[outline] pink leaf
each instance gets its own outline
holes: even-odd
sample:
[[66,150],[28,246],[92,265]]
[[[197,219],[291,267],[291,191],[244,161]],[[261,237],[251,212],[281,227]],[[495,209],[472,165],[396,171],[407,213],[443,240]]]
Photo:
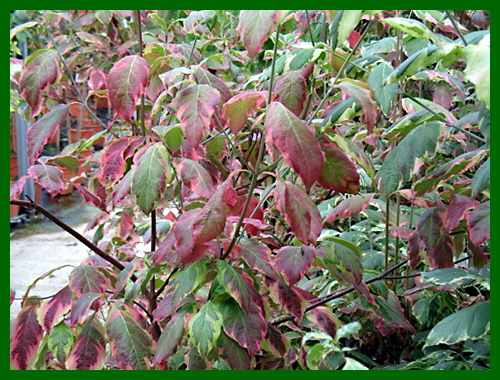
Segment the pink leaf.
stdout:
[[325,157],[320,145],[313,132],[296,116],[279,102],[272,102],[268,108],[265,122],[266,136],[266,143],[275,147],[280,151],[287,162],[301,177],[308,191],[320,175],[324,166]]
[[95,293],[104,294],[106,290],[106,280],[103,274],[95,267],[88,265],[83,265],[83,264],[74,268],[70,275],[70,284],[71,289],[76,296],[80,298],[83,294],[90,293]]
[[200,85],[204,84],[209,86],[215,89],[219,92],[220,96],[220,103],[226,103],[230,99],[232,95],[230,90],[227,86],[225,82],[202,67],[198,65],[194,70],[193,74],[196,81]]
[[125,166],[124,150],[130,145],[130,137],[125,137],[114,141],[104,149],[104,152],[102,158],[102,163],[97,176],[102,185],[107,188],[113,186],[122,176]]
[[194,192],[200,196],[210,199],[215,192],[215,187],[212,178],[207,170],[202,165],[195,161],[188,159],[176,158],[175,162],[177,165],[176,169],[180,176],[182,182]]
[[340,219],[344,219],[358,214],[369,206],[375,194],[371,193],[363,194],[350,197],[342,201],[334,208],[329,216],[325,219],[325,223],[329,223]]
[[333,143],[324,146],[323,151],[325,154],[325,163],[322,171],[318,179],[318,182],[323,188],[330,189],[343,193],[358,194],[360,187],[360,178],[355,166],[349,157]]
[[84,198],[86,202],[95,206],[101,210],[107,213],[107,207],[105,201],[98,197],[92,193],[85,187],[76,183],[72,184],[80,193]]
[[40,308],[40,312],[41,318],[43,322],[43,328],[48,334],[58,319],[68,312],[71,306],[72,302],[72,297],[73,295],[69,286],[66,286],[56,293],[54,297]]
[[95,293],[86,293],[80,296],[79,296],[72,307],[70,315],[70,320],[72,325],[75,326],[79,320],[90,308],[97,311],[101,306],[103,302],[101,298],[103,294]]
[[472,243],[476,245],[482,244],[486,240],[490,237],[490,201],[486,201],[478,206],[472,211],[467,214],[467,225],[469,229],[470,237]]
[[[260,232],[260,228],[264,227],[264,211],[261,206],[254,212],[255,208],[257,208],[259,201],[255,197],[251,197],[250,204],[245,215],[245,218],[242,224],[242,228],[246,228],[247,233],[252,236],[257,236]],[[237,216],[241,216],[247,196],[239,196],[238,201],[232,210],[231,215]],[[249,218],[253,213],[252,219]]]
[[289,285],[293,285],[299,281],[310,268],[316,256],[314,249],[306,246],[298,247],[287,246],[281,248],[277,253],[275,258],[276,268],[279,272],[283,273],[288,281]]
[[11,369],[25,370],[28,369],[36,358],[37,349],[41,340],[43,331],[38,321],[37,314],[37,304],[35,303],[28,306],[21,311],[16,320],[16,323],[10,339],[10,363]]
[[299,295],[294,289],[286,285],[284,281],[280,279],[276,280],[278,281],[274,281],[268,286],[270,290],[271,296],[275,302],[284,307],[285,311],[293,315],[296,319],[296,323],[301,323],[302,318],[304,314],[306,307],[306,300]]
[[129,121],[136,110],[136,104],[140,96],[143,92],[147,82],[149,71],[149,65],[145,59],[137,55],[124,57],[115,63],[108,76],[108,85],[109,97],[111,105],[120,115],[125,121]]
[[264,43],[268,38],[270,34],[276,28],[277,20],[284,16],[286,11],[276,10],[243,10],[240,14],[240,19],[237,28],[241,39],[248,52],[248,55],[253,59],[260,51]]
[[106,76],[104,72],[100,69],[93,69],[90,74],[89,78],[89,82],[88,82],[90,90],[93,92],[105,89],[106,83]]
[[70,370],[97,370],[103,368],[107,358],[104,336],[102,329],[95,320],[95,315],[92,315],[85,323],[78,337],[77,341],[70,354],[66,362],[66,368]]
[[363,109],[368,132],[370,135],[373,131],[377,115],[378,106],[375,99],[374,92],[366,83],[356,80],[348,78],[344,78],[336,87],[340,87],[344,94],[344,100],[350,97],[354,97],[359,102]]
[[10,186],[10,200],[17,199],[18,199],[23,190],[25,183],[27,178],[31,178],[30,177],[29,175],[24,175],[16,181],[11,183]]
[[200,85],[192,84],[176,94],[174,101],[174,106],[177,110],[185,136],[194,146],[198,146],[201,142],[205,134],[206,130],[210,125],[210,120],[220,99],[219,91],[207,85]]
[[271,278],[276,278],[276,274],[273,263],[270,258],[271,250],[267,246],[248,244],[242,246],[239,254],[246,262],[250,267],[261,272]]
[[227,180],[223,183],[202,209],[197,214],[193,222],[192,229],[192,233],[195,244],[199,246],[217,237],[224,229],[227,217],[229,216],[233,207],[237,201],[237,193],[231,185],[232,176],[229,176]]
[[313,61],[299,70],[295,71],[288,71],[277,78],[274,91],[278,96],[277,100],[285,105],[291,112],[297,116],[301,116],[306,98],[306,92],[307,86],[306,79],[312,74],[314,66]]
[[29,168],[28,172],[31,177],[36,179],[41,186],[45,188],[52,198],[64,189],[64,184],[62,179],[63,175],[62,171],[58,168],[54,166],[50,165],[42,165],[38,164]]
[[448,110],[450,110],[452,106],[452,95],[450,86],[447,83],[443,82],[438,82],[435,87],[433,94],[433,102],[440,105],[444,108]]
[[69,104],[60,104],[36,121],[27,131],[28,151],[28,165],[33,165],[42,151],[45,144],[53,137],[57,130],[66,120],[69,114]]
[[226,122],[231,131],[236,134],[244,128],[248,120],[249,115],[255,110],[265,103],[267,98],[267,93],[260,91],[244,91],[233,97],[224,103],[222,114],[222,117]]
[[444,226],[444,210],[438,207],[431,207],[425,211],[419,218],[417,225],[417,230],[420,237],[423,241],[427,249],[428,255],[434,268],[440,269],[453,267],[453,244],[451,238],[447,233]]
[[335,315],[331,312],[329,308],[322,306],[316,308],[312,310],[312,315],[317,326],[327,333],[333,338],[335,338],[337,329],[340,327],[341,323]]
[[33,53],[28,59],[30,60],[28,64],[21,74],[20,81],[20,87],[22,91],[21,95],[26,99],[32,110],[31,115],[33,118],[40,113],[43,98],[42,95],[43,91],[51,84],[55,83],[60,78],[60,63],[58,54],[54,51],[50,50],[44,50]]
[[289,182],[283,183],[279,180],[275,189],[275,193],[278,199],[278,207],[285,216],[285,220],[290,223],[292,229],[298,240],[305,244],[315,244],[322,230],[322,223],[320,214],[318,209],[308,194],[304,192],[301,188]]

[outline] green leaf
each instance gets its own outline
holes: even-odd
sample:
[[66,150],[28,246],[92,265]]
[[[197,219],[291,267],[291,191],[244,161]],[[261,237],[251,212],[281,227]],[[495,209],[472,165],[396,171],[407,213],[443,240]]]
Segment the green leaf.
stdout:
[[171,153],[174,153],[179,150],[184,140],[184,133],[182,129],[179,124],[174,125],[168,125],[170,126],[161,125],[153,127],[152,129],[161,139],[166,146],[167,146]]
[[393,18],[386,18],[381,20],[382,23],[386,23],[399,30],[415,38],[431,39],[433,33],[423,24],[420,21],[412,19],[397,17]]
[[54,326],[51,331],[49,336],[48,345],[49,349],[52,353],[57,359],[60,363],[64,363],[69,356],[70,351],[72,347],[74,340],[73,330],[63,321]]
[[221,260],[217,260],[217,280],[222,287],[234,298],[245,312],[249,312],[251,304],[253,303],[253,295],[254,288],[250,286],[235,268]]
[[369,369],[358,361],[354,359],[347,357],[345,359],[346,363],[345,364],[342,368],[342,370],[367,370]]
[[490,326],[490,300],[475,304],[459,311],[447,317],[438,323],[430,332],[426,340],[424,347],[432,346],[440,344],[445,344],[450,345],[470,339],[478,339],[484,336],[489,332]]
[[476,85],[476,94],[479,100],[485,103],[488,109],[490,108],[490,56],[489,35],[488,38],[484,38],[478,45],[469,45],[465,48],[464,53],[467,65],[467,66],[464,72],[466,78]]
[[168,360],[168,359],[174,351],[176,347],[180,342],[184,333],[186,320],[186,311],[176,313],[170,320],[164,328],[162,333],[158,341],[158,347],[155,352],[154,365],[158,365],[158,363]]
[[198,312],[193,316],[188,325],[189,337],[191,343],[203,357],[207,357],[210,352],[211,351],[221,332],[223,318],[221,314],[211,301],[207,301]]
[[325,154],[325,163],[322,171],[318,179],[318,183],[325,189],[332,189],[341,193],[358,194],[360,189],[360,177],[355,166],[349,157],[340,149],[334,144],[325,144],[322,149]]
[[136,196],[137,204],[146,215],[149,215],[154,208],[157,202],[161,199],[166,188],[166,184],[172,180],[173,174],[169,161],[170,156],[165,146],[161,143],[153,143],[155,144],[144,146],[136,155],[133,172],[131,180],[131,191]]
[[344,43],[358,24],[361,19],[363,12],[362,10],[340,10],[335,17],[330,27],[331,45],[333,50]]
[[389,195],[403,186],[405,182],[409,180],[416,159],[421,157],[427,154],[432,157],[435,153],[439,136],[442,128],[442,123],[433,121],[420,125],[412,130],[392,151],[383,162],[376,176],[377,185],[380,190]]
[[475,197],[479,193],[488,188],[490,183],[490,158],[488,158],[479,168],[474,175],[472,183],[472,196]]
[[422,273],[422,279],[425,281],[429,281],[437,285],[450,285],[463,282],[466,280],[473,280],[475,284],[481,284],[485,279],[480,275],[472,271],[459,268],[444,268]]
[[375,96],[377,103],[381,108],[384,114],[384,115],[388,116],[392,109],[397,92],[398,84],[396,83],[389,84],[384,86],[383,83],[385,79],[392,71],[392,66],[388,63],[384,61],[375,68],[368,77],[367,84],[375,90]]
[[326,116],[322,123],[321,128],[322,133],[327,129],[334,127],[334,126],[352,118],[360,113],[362,109],[361,104],[353,97],[351,97],[340,103]]

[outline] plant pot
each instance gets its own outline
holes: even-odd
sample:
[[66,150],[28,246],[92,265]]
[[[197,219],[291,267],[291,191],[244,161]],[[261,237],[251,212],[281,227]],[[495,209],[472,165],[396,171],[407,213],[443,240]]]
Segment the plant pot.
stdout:
[[[74,177],[78,175],[77,173],[66,168],[62,167],[61,168],[61,169],[63,173],[63,178],[69,180]],[[69,183],[65,182],[65,188],[58,194],[61,195],[67,195],[72,193],[74,189],[73,183]]]
[[[88,139],[98,132],[102,130],[99,125],[99,128],[91,127],[93,128],[82,128],[80,131],[80,139],[77,138],[77,129],[70,129],[70,142],[72,143],[76,142],[80,140],[86,140]],[[94,146],[98,145],[101,146],[104,144],[104,140],[102,137],[98,139],[93,143]]]
[[18,178],[19,173],[18,166],[18,157],[16,156],[10,156],[10,177],[11,179],[16,178]]
[[10,204],[10,218],[11,218],[15,217],[19,215],[19,212],[20,206],[16,205]]
[[78,120],[80,116],[80,108],[82,108],[82,118],[84,119],[90,117],[90,115],[88,111],[85,107],[80,104],[76,103],[72,103],[71,105],[70,103],[70,115]]

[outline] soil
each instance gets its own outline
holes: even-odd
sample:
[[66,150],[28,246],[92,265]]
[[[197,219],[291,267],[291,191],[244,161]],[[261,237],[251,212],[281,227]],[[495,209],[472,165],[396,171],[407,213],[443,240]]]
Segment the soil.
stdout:
[[[70,265],[54,272],[36,283],[36,287],[30,290],[29,296],[47,297],[53,295],[69,282],[69,275],[74,266],[78,265],[89,255],[89,249],[55,224],[48,220],[40,220],[11,228],[10,249],[10,288],[15,291],[15,299],[10,308],[10,317],[16,317],[20,310],[20,301],[27,289],[36,279],[55,268],[66,265]],[[96,213],[100,212],[97,208],[84,203],[82,198],[76,190],[71,194],[67,196],[58,196],[51,200],[44,194],[42,206],[82,234],[87,224]],[[83,235],[92,240],[93,230]]]

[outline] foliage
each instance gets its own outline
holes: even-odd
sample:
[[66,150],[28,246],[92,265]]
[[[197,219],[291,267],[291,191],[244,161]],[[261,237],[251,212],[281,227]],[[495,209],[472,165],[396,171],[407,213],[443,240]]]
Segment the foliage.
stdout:
[[[87,229],[96,231],[92,242],[74,234],[90,248],[89,258],[70,273],[69,284],[49,300],[31,299],[27,291],[11,332],[11,369],[489,369],[489,111],[489,13],[482,11],[285,11],[275,10],[215,11],[78,11],[15,11],[11,18],[11,58],[24,66],[11,80],[19,86],[21,96],[14,106],[34,123],[28,133],[29,172],[11,187],[11,203],[31,207],[57,222],[57,218],[33,202],[17,200],[28,176],[54,197],[71,181],[97,212]],[[69,116],[69,106],[79,102],[101,123],[103,133],[69,146],[57,157],[41,156],[44,147]],[[64,167],[75,169],[75,158],[104,134],[103,148],[77,164],[92,163],[94,171],[67,180],[61,175]],[[98,118],[89,106],[90,98],[108,99],[111,113]],[[17,42],[27,38],[30,56],[20,62]]]

